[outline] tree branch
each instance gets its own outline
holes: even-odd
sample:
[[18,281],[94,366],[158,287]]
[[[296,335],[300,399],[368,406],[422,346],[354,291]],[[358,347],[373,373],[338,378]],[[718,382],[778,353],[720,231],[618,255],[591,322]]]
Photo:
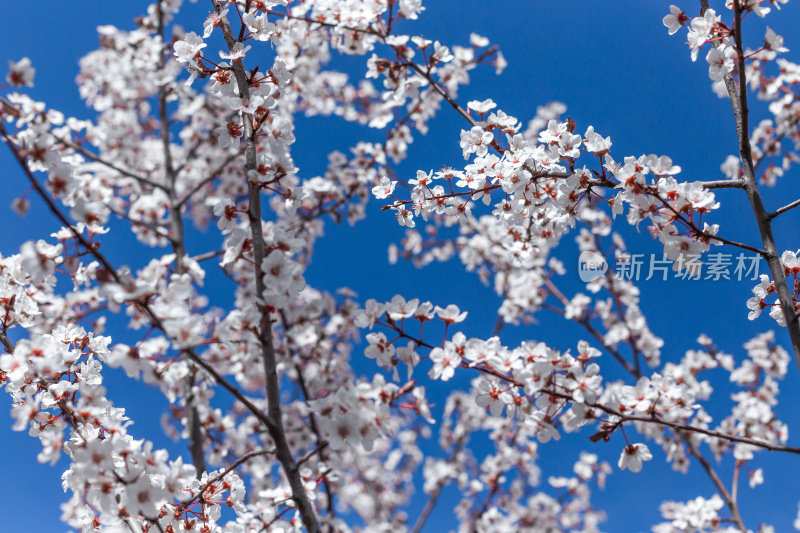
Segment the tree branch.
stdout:
[[12,342],[4,331],[0,331],[0,341],[6,350],[8,354],[13,354],[15,349],[14,343]]
[[147,178],[140,176],[122,168],[92,153],[81,146],[58,137],[54,136],[56,142],[73,150],[79,153],[85,157],[93,161],[103,165],[125,176],[133,179],[143,184],[164,191],[168,190],[165,186]]
[[744,188],[745,184],[744,180],[738,179],[734,180],[728,179],[726,180],[716,180],[710,181],[700,182],[705,189],[741,188]]
[[[72,224],[58,208],[55,203],[35,178],[25,162],[24,158],[19,154],[3,128],[2,122],[0,122],[0,133],[34,189],[47,205],[49,209],[56,217],[73,235],[80,245],[98,261],[113,279],[117,283],[122,283],[122,279],[117,271],[103,255],[76,230]],[[189,348],[185,351],[192,361],[205,370],[219,384],[228,391],[239,401],[262,423],[270,430],[273,425],[271,419],[267,416],[207,362],[201,358],[193,349]],[[155,315],[146,301],[139,301],[134,303],[144,312],[155,328],[171,339],[159,317]]]
[[[445,482],[439,482],[432,491],[426,504],[414,524],[409,533],[420,533],[431,513],[435,507],[442,490],[445,485]],[[457,440],[449,459],[450,464],[454,462],[465,444],[468,433],[464,432]]]
[[[749,134],[749,119],[745,57],[742,42],[742,8],[739,0],[734,0],[734,38],[738,64],[739,84],[738,88],[731,75],[727,74],[724,79],[732,106],[736,123],[740,157],[744,172],[745,190],[753,210],[765,250],[764,256],[768,265],[784,317],[798,367],[800,367],[800,325],[796,311],[792,292],[788,286],[771,227],[771,217],[764,207],[759,191],[754,169]],[[709,7],[705,1],[704,8]]]
[[[160,129],[164,160],[165,171],[169,185],[167,191],[170,201],[170,240],[175,256],[175,266],[178,274],[182,274],[184,270],[184,259],[185,253],[184,230],[180,206],[176,205],[175,191],[177,174],[174,168],[170,144],[169,117],[167,103],[167,86],[163,84],[158,87],[158,105]],[[189,448],[198,479],[206,469],[203,442],[203,434],[193,391],[195,382],[195,368],[186,375],[186,385],[188,392],[185,398],[186,424],[189,431]],[[163,0],[159,0],[157,4],[157,32],[161,39],[162,47],[165,47],[164,9]],[[162,48],[159,55],[158,67],[163,72],[166,65],[166,51]],[[185,351],[181,351],[182,355],[186,357]]]
[[778,216],[783,213],[795,208],[795,207],[800,206],[800,198],[772,212],[767,215],[770,220]]
[[[336,516],[334,504],[334,494],[331,488],[330,483],[326,476],[322,481],[327,495],[327,510],[330,517],[332,518]],[[303,399],[308,404],[310,397],[306,382],[299,364],[295,364],[294,366]],[[318,448],[324,441],[316,419],[315,413],[309,409],[309,420],[310,426],[316,437]],[[286,334],[287,326],[288,322],[284,312],[280,310],[279,315],[284,329],[287,354],[287,360],[291,360],[291,349],[289,345],[289,338]],[[324,449],[320,449],[320,456],[325,463],[327,459],[324,454]],[[329,525],[328,529],[329,533],[333,533],[333,528]]]
[[[262,226],[260,188],[249,180],[249,173],[255,170],[257,166],[254,124],[254,118],[250,113],[243,113],[245,148],[245,178],[248,184],[249,198],[248,218],[253,242],[254,265],[255,269],[256,298],[263,303],[260,305],[262,318],[259,336],[266,379],[268,409],[268,417],[271,421],[270,434],[275,444],[277,457],[290,484],[292,495],[305,527],[311,533],[321,533],[319,522],[314,509],[306,493],[285,434],[282,419],[277,363],[272,334],[272,319],[262,300],[266,289],[262,269],[262,265],[265,255],[265,245]],[[240,98],[244,101],[249,100],[249,81],[241,62],[232,60],[232,67],[236,80]],[[229,51],[233,51],[237,41],[234,37],[229,23],[225,21],[220,25]],[[216,12],[221,13],[220,0],[212,0]]]
[[707,474],[725,502],[732,515],[732,519],[738,528],[742,533],[747,533],[748,529],[745,527],[736,503],[733,499],[716,472],[708,461],[696,447],[689,437],[683,438],[689,449],[691,455],[695,457]]

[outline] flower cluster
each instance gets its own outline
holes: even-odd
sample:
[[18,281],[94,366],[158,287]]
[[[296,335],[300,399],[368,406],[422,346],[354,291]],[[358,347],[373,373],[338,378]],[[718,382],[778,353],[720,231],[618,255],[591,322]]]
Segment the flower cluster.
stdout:
[[[786,327],[786,319],[779,301],[767,304],[767,299],[772,295],[777,294],[777,288],[768,275],[761,274],[759,284],[752,289],[753,296],[747,300],[746,305],[749,310],[748,319],[755,320],[765,308],[769,308],[769,316],[775,320],[782,327]],[[800,284],[800,261],[797,256],[800,252],[787,251],[781,255],[780,260],[786,278],[792,280],[794,312],[800,312],[800,299],[797,295],[797,288]]]
[[[793,334],[790,320],[800,309],[800,252],[776,253],[769,223],[800,201],[767,213],[758,194],[758,184],[773,185],[797,164],[800,139],[800,67],[786,59],[785,39],[767,26],[754,49],[742,44],[742,23],[749,12],[763,18],[787,1],[728,0],[719,12],[706,7],[693,17],[674,5],[663,21],[671,35],[685,28],[692,61],[704,52],[714,91],[733,99],[741,152],[721,164],[722,180],[692,181],[668,155],[622,155],[602,129],[571,118],[560,101],[542,105],[526,124],[490,97],[459,102],[459,93],[480,66],[507,67],[500,49],[475,32],[460,46],[412,33],[425,8],[421,1],[212,0],[209,16],[181,28],[182,0],[165,0],[152,5],[128,32],[108,25],[98,28],[100,48],[81,59],[77,87],[94,114],[89,120],[70,118],[21,92],[33,86],[35,71],[29,58],[10,62],[0,98],[0,133],[31,189],[11,206],[24,216],[36,194],[64,226],[47,238],[25,241],[16,254],[0,257],[0,381],[12,400],[13,428],[40,440],[39,461],[54,464],[65,454],[70,462],[61,483],[70,493],[62,518],[74,529],[225,532],[422,531],[437,501],[459,532],[536,531],[598,531],[605,516],[591,500],[613,469],[602,457],[600,441],[612,443],[619,476],[648,471],[648,462],[661,458],[683,473],[696,461],[721,493],[661,505],[663,520],[653,531],[746,530],[736,499],[740,473],[752,489],[765,481],[756,454],[764,450],[797,454],[776,405],[791,358],[771,331],[754,336],[737,356],[725,353],[704,335],[682,355],[655,332],[664,324],[646,319],[644,297],[634,282],[603,273],[571,290],[556,249],[572,236],[576,250],[621,265],[632,257],[614,220],[645,228],[678,270],[716,245],[738,246],[763,255],[771,265],[747,302],[751,321],[764,311]],[[475,317],[459,307],[396,295],[387,301],[313,285],[307,271],[329,222],[357,223],[373,210],[372,197],[393,213],[406,235],[388,254],[422,266],[456,259],[499,297],[495,330],[482,337],[470,333]],[[168,405],[160,420],[167,436],[188,442],[187,457],[175,457],[133,434],[125,411],[110,401],[102,374],[108,366],[162,393]],[[310,175],[293,157],[298,117],[336,117],[372,132],[323,158],[320,175]],[[406,173],[399,165],[439,112],[455,112],[464,127],[453,138],[464,164]],[[745,189],[756,211],[763,244],[749,245],[729,239],[717,221],[720,189]],[[516,329],[525,336],[509,341],[506,328],[532,325],[544,312],[560,316],[581,333],[544,343],[535,329]],[[578,437],[590,448],[557,464],[541,461],[539,447]],[[764,100],[770,115],[747,132],[747,90]],[[341,54],[363,64],[363,80],[336,69]],[[724,460],[735,470],[732,497],[715,470]]]

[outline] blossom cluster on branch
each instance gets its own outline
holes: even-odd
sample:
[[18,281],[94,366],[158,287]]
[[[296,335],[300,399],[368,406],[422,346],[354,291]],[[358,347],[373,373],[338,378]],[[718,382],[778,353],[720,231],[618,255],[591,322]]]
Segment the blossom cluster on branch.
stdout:
[[[592,448],[606,441],[618,446],[617,469],[647,475],[648,462],[660,456],[680,473],[697,467],[716,490],[684,502],[664,501],[655,531],[770,531],[769,513],[746,525],[737,500],[740,473],[748,474],[750,488],[765,482],[758,452],[800,455],[776,409],[781,381],[794,367],[782,341],[788,338],[800,362],[800,254],[777,247],[770,222],[800,204],[800,199],[768,212],[758,190],[782,180],[800,160],[800,66],[786,59],[783,38],[769,28],[754,50],[743,45],[747,16],[772,17],[788,0],[728,0],[719,14],[704,1],[687,12],[673,5],[663,21],[670,35],[686,29],[692,61],[705,49],[713,92],[730,99],[738,131],[738,152],[721,163],[719,179],[691,179],[668,155],[613,154],[611,138],[569,116],[560,101],[542,105],[526,125],[490,98],[460,102],[459,89],[491,65],[497,75],[508,65],[498,47],[475,32],[460,46],[413,34],[415,20],[426,15],[421,0],[209,0],[206,20],[181,20],[183,0],[160,0],[148,6],[132,30],[100,26],[100,48],[81,59],[77,85],[93,116],[70,118],[34,99],[35,71],[29,58],[11,62],[0,97],[0,133],[30,190],[11,205],[21,215],[39,201],[57,218],[61,229],[0,257],[0,380],[11,399],[14,428],[40,440],[39,461],[54,464],[66,454],[64,522],[80,531],[422,532],[433,513],[445,514],[458,532],[537,531],[600,531],[606,515],[591,499],[614,469]],[[763,257],[770,267],[740,311],[754,321],[765,309],[782,329],[755,335],[736,356],[698,330],[697,347],[680,356],[647,322],[638,285],[606,271],[586,282],[581,291],[568,291],[564,265],[551,253],[564,240],[612,265],[631,261],[618,221],[647,230],[677,271],[715,247],[737,248]],[[305,274],[327,224],[388,215],[389,210],[406,232],[402,242],[387,244],[391,261],[408,260],[419,266],[457,259],[500,296],[496,331],[486,339],[473,336],[465,325],[469,310],[407,294],[383,301],[336,286],[312,287]],[[188,457],[171,457],[133,429],[124,409],[108,400],[102,374],[110,366],[162,393],[171,406],[161,419],[165,434],[188,442]],[[308,176],[294,163],[295,121],[322,114],[385,133],[354,141],[348,153],[330,152],[323,176]],[[397,167],[440,113],[459,114],[464,128],[453,136],[467,164],[404,175]],[[528,324],[549,312],[580,328],[582,335],[555,345],[535,340],[503,341],[504,324]],[[761,241],[745,243],[726,231],[720,189],[747,195]],[[583,434],[587,449],[558,471],[543,473],[539,447],[554,445],[567,434]],[[355,80],[332,67],[338,54],[362,58],[364,77]],[[771,117],[749,127],[749,94],[765,102]],[[189,224],[206,231],[201,254],[187,252]],[[235,286],[232,298],[206,288],[207,279],[224,277]],[[105,251],[112,240],[129,243],[128,256]],[[716,472],[722,463],[734,465],[732,485]],[[727,398],[713,389],[727,381],[734,390]],[[449,508],[439,499],[444,490],[455,495]]]

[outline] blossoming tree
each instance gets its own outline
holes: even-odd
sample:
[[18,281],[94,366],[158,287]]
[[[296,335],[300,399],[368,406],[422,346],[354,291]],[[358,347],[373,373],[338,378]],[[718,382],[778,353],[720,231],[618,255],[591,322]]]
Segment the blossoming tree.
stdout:
[[[766,208],[760,193],[800,161],[800,66],[786,59],[783,38],[768,28],[764,37],[747,32],[751,17],[779,17],[783,0],[729,0],[723,5],[671,6],[663,22],[670,34],[686,34],[692,61],[705,56],[714,92],[730,100],[738,136],[738,154],[723,161],[719,180],[687,179],[668,156],[616,154],[601,125],[578,124],[560,103],[544,104],[525,127],[492,99],[461,101],[459,91],[475,68],[482,77],[507,66],[500,49],[476,33],[459,47],[414,34],[414,20],[425,15],[420,0],[210,0],[205,21],[181,18],[182,0],[162,0],[148,6],[132,30],[100,27],[100,48],[82,59],[79,92],[95,112],[91,119],[68,118],[29,96],[35,70],[28,57],[11,63],[0,99],[0,133],[33,193],[12,203],[22,215],[31,201],[42,202],[63,227],[0,257],[0,379],[11,399],[15,430],[26,430],[41,442],[40,462],[55,462],[66,454],[64,521],[81,531],[423,531],[433,513],[446,513],[457,531],[600,531],[604,517],[590,497],[613,469],[592,451],[604,441],[619,444],[618,469],[644,473],[655,449],[679,472],[699,467],[717,490],[686,502],[664,502],[655,531],[769,531],[770,514],[746,524],[737,505],[740,472],[749,472],[750,487],[763,482],[758,453],[800,454],[788,441],[788,427],[774,414],[780,380],[800,362],[800,261],[789,243],[775,242],[771,222],[800,203]],[[613,266],[632,261],[618,226],[645,226],[679,273],[727,248],[761,256],[768,267],[740,312],[779,327],[752,338],[735,358],[701,335],[697,349],[661,362],[665,342],[648,327],[637,284],[606,269],[571,295],[560,280],[565,268],[551,253],[565,241]],[[389,253],[420,266],[455,258],[493,285],[502,300],[495,336],[478,339],[462,327],[468,311],[406,293],[383,302],[336,286],[308,286],[303,275],[326,223],[394,215],[407,234]],[[106,398],[103,367],[118,368],[162,393],[172,404],[164,430],[189,444],[187,457],[170,457],[132,429],[123,409]],[[292,158],[296,118],[329,114],[386,134],[380,142],[354,141],[349,154],[333,153],[323,176],[304,175]],[[464,166],[408,175],[396,171],[414,137],[440,113],[460,114]],[[586,335],[553,346],[532,340],[509,346],[502,325],[526,323],[540,313],[553,313],[581,328]],[[554,446],[565,433],[584,433],[587,447],[574,464],[573,475],[540,482],[539,447]],[[748,199],[760,241],[747,243],[724,231],[716,189],[736,189]],[[367,76],[355,81],[327,67],[336,54],[360,57]],[[236,286],[233,301],[203,287],[207,276],[227,276]],[[211,227],[200,254],[187,254],[188,226]],[[112,241],[137,244],[127,263],[106,255],[103,244]],[[712,395],[712,369],[739,388],[729,399]],[[752,128],[748,101],[755,96],[768,104],[769,115]],[[457,504],[437,507],[442,492],[455,488]],[[726,404],[727,415],[716,419],[708,412],[711,402]],[[733,463],[733,482],[724,482],[716,468]],[[469,375],[469,388],[453,386],[455,375]],[[625,378],[603,379],[609,366]]]

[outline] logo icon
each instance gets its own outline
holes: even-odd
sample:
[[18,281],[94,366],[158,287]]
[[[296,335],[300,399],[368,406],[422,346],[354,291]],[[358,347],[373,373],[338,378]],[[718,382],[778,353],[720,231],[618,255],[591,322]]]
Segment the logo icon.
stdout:
[[587,283],[595,279],[604,275],[608,269],[608,266],[604,256],[599,253],[592,251],[585,251],[580,254],[578,261],[578,273],[581,280]]

